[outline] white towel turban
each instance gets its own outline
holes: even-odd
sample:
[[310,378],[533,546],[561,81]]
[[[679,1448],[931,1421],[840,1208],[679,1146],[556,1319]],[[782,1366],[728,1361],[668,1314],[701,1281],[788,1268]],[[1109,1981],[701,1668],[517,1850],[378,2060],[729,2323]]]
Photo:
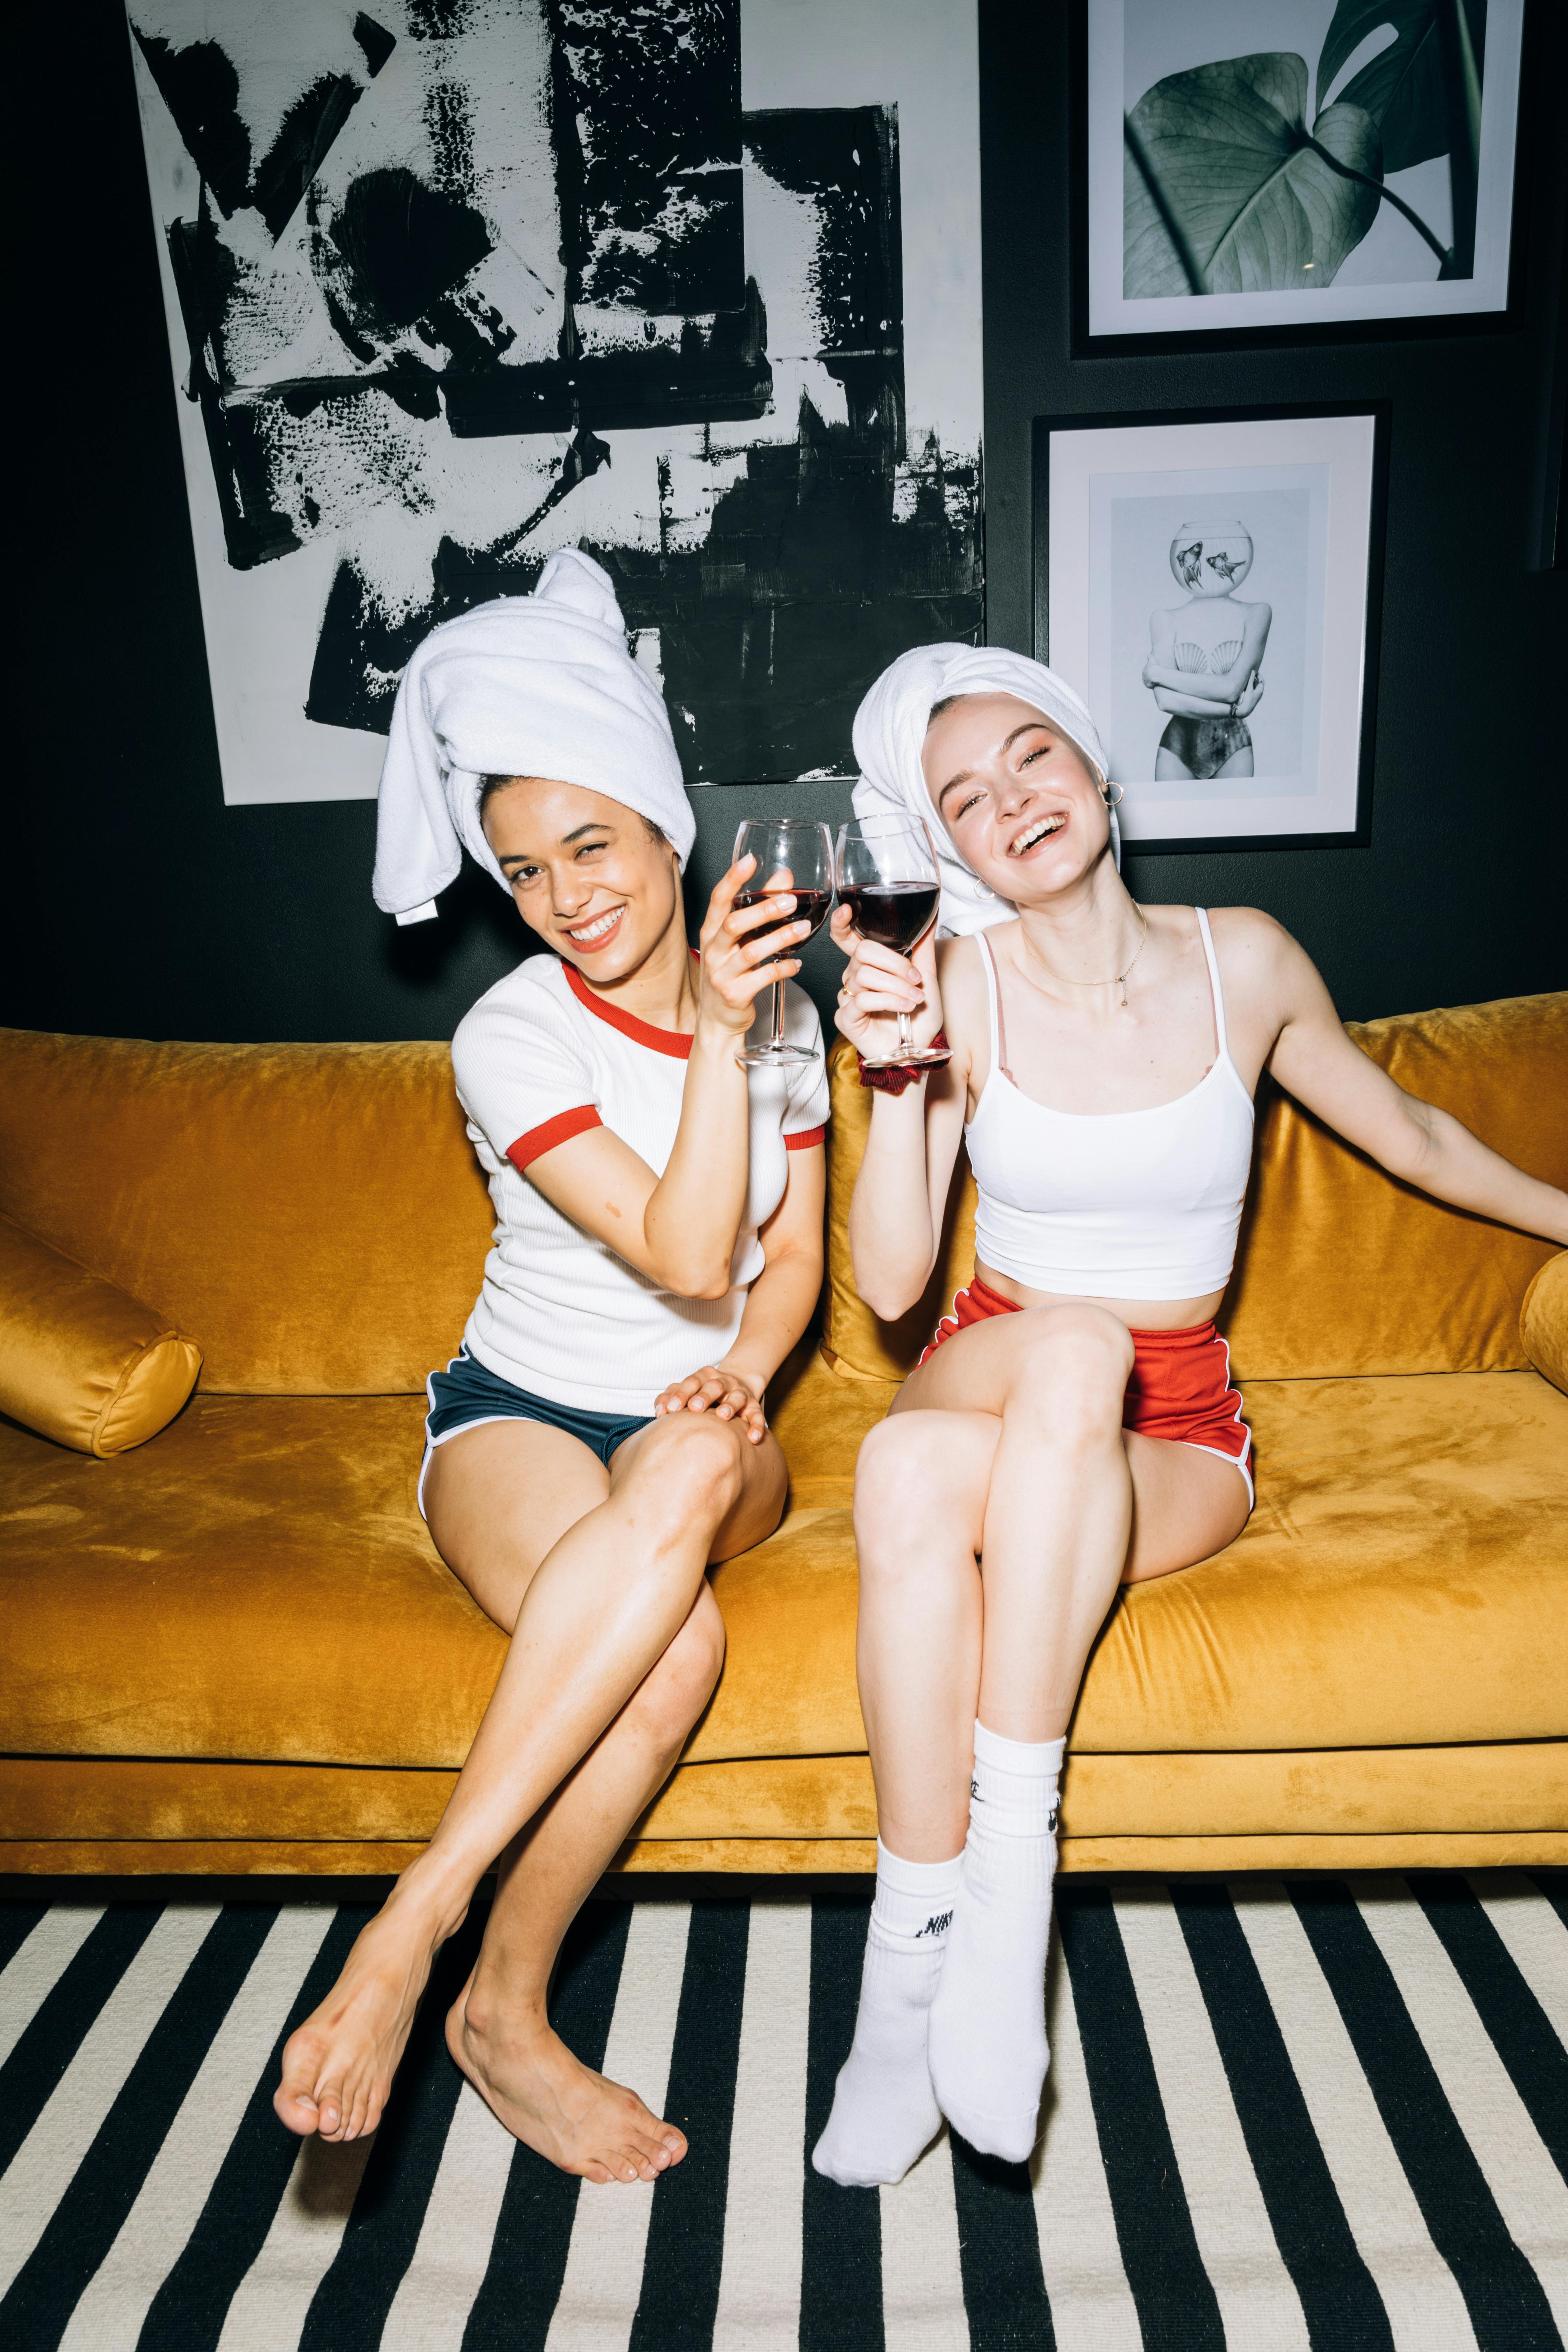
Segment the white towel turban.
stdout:
[[[860,774],[852,796],[857,818],[910,814],[930,824],[942,882],[939,928],[945,936],[964,936],[1010,919],[1016,909],[978,879],[956,850],[931,803],[921,768],[921,749],[932,705],[954,694],[1011,694],[1043,712],[1079,749],[1103,783],[1107,776],[1106,758],[1093,720],[1084,703],[1058,675],[1037,662],[1001,648],[973,647],[950,641],[912,649],[889,665],[865,697],[854,719],[853,742]],[[1120,866],[1120,831],[1111,811],[1112,848]]]
[[685,865],[696,830],[666,709],[656,681],[632,660],[613,583],[602,567],[577,549],[552,554],[531,595],[490,601],[437,627],[415,649],[398,690],[380,785],[374,895],[378,907],[407,922],[436,914],[435,897],[459,873],[462,845],[503,889],[508,887],[479,823],[478,794],[486,773],[537,776],[581,786],[610,797],[659,825]]

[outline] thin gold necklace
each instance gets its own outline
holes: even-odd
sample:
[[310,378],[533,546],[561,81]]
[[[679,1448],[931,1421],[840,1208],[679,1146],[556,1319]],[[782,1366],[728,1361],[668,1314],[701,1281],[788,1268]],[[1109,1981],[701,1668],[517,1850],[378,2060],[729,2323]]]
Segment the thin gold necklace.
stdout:
[[1058,983],[1081,988],[1096,988],[1107,985],[1118,985],[1121,988],[1121,1008],[1125,1009],[1129,1004],[1126,988],[1127,979],[1142,953],[1148,938],[1148,926],[1140,908],[1134,903],[1134,909],[1141,925],[1141,937],[1133,956],[1123,971],[1108,982],[1075,981],[1050,971],[1049,976]]

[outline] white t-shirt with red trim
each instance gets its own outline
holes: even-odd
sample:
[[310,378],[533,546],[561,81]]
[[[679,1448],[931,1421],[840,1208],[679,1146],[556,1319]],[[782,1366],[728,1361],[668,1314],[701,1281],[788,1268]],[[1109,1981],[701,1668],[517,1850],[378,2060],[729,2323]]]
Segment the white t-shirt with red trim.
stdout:
[[[815,1052],[812,1061],[748,1071],[751,1113],[749,1194],[732,1259],[731,1290],[717,1301],[685,1298],[661,1288],[552,1204],[524,1173],[532,1160],[570,1138],[601,1124],[623,1139],[658,1175],[665,1171],[679,1124],[691,1037],[653,1026],[603,1001],[559,957],[541,952],[492,987],[460,1022],[451,1046],[458,1094],[495,1204],[497,1222],[481,1291],[464,1335],[468,1351],[491,1371],[545,1400],[605,1412],[648,1413],[664,1387],[724,1355],[737,1336],[748,1287],[764,1265],[757,1231],[781,1202],[787,1180],[786,1153],[822,1142],[830,1104],[818,1015],[809,998],[791,982],[785,989],[785,1035]],[[764,992],[752,1036],[761,1038],[771,1017],[771,992]]]

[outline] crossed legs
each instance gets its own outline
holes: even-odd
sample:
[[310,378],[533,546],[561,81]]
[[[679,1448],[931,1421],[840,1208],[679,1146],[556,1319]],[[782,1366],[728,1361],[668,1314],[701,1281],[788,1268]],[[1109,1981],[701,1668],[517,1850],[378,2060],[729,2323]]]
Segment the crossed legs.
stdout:
[[[1055,1786],[1053,1747],[1065,1735],[1089,1650],[1121,1583],[1166,1573],[1213,1555],[1238,1534],[1248,1510],[1245,1484],[1232,1465],[1205,1452],[1123,1432],[1121,1419],[1133,1348],[1127,1328],[1103,1308],[1041,1307],[973,1327],[946,1343],[906,1383],[889,1418],[868,1437],[858,1464],[855,1514],[860,1581],[858,1667],[885,1849],[903,1864],[952,1869],[970,1830],[978,1720],[1021,1773],[1037,1772],[1049,1793],[1037,1801],[1020,1781],[1019,1811],[993,1877],[1000,1887],[1011,1853],[1019,1862],[1017,1903],[984,1914],[971,1851],[937,1996],[944,2053],[931,2046],[939,2095],[978,2144],[1011,2152],[983,2131],[1005,2076],[1031,2117],[1039,2085],[1024,2081],[1034,2040],[1045,2064],[1040,1995],[1049,1886],[1048,1811]],[[863,2070],[856,2098],[918,2112]],[[1028,1923],[1026,1958],[1005,1966],[1012,1912]],[[887,2143],[880,2178],[896,2178],[920,2149]],[[866,2147],[878,2136],[847,2110],[838,2138]],[[961,2088],[966,2074],[984,2097],[971,2108]],[[1000,1824],[1009,1792],[993,1789]],[[1029,1838],[1039,1850],[1023,1869]]]
[[452,2054],[511,2130],[565,2168],[597,2180],[655,2178],[686,2146],[631,2094],[583,2069],[551,2034],[544,2013],[550,1971],[569,1920],[668,1773],[716,1683],[723,1654],[722,1620],[703,1576],[708,1564],[760,1540],[777,1522],[784,1495],[784,1465],[773,1439],[753,1448],[732,1424],[685,1414],[662,1417],[618,1449],[608,1473],[578,1441],[538,1424],[507,1421],[464,1433],[436,1451],[425,1488],[431,1531],[445,1559],[512,1640],[496,1687],[441,1824],[355,1945],[336,1988],[287,2044],[276,2109],[291,2129],[337,2140],[375,2128],[437,1948],[459,1925],[481,1874],[500,1856],[500,1883],[478,1963],[447,2027]]

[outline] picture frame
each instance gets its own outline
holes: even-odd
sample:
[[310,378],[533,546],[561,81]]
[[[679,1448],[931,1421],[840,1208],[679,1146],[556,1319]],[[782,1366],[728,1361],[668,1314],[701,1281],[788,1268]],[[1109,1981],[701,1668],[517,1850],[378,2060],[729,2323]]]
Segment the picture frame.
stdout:
[[1527,0],[1270,0],[1266,28],[1250,0],[1078,0],[1073,67],[1076,135],[1074,345],[1079,356],[1344,341],[1496,326],[1515,303],[1518,254],[1514,214]]
[[[1033,428],[1034,647],[1094,711],[1122,798],[1121,841],[1131,854],[1365,845],[1369,842],[1390,422],[1385,401],[1037,418]],[[1205,697],[1195,683],[1204,675],[1216,683]]]

